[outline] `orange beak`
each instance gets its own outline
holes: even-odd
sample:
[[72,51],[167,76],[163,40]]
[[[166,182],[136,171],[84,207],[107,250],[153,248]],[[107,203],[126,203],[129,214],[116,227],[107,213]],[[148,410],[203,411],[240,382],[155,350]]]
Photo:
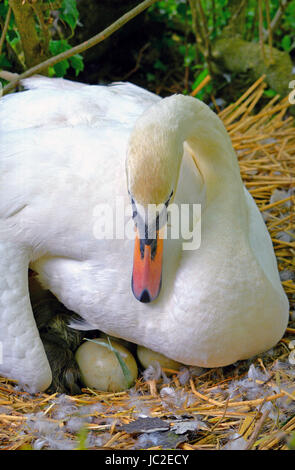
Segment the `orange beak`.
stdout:
[[159,238],[159,230],[156,233],[156,239],[152,240],[147,243],[144,239],[140,240],[137,232],[135,241],[134,256],[132,280],[132,290],[135,297],[140,301],[146,303],[150,302],[156,299],[160,293],[162,276],[163,241],[163,238]]

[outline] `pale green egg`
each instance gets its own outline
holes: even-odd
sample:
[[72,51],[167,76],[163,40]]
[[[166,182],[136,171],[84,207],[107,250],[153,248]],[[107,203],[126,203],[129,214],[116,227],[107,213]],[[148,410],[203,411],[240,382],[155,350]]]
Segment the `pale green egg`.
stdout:
[[129,371],[129,381],[126,377],[115,353],[110,348],[108,340],[104,338],[98,338],[94,340],[99,342],[100,344],[88,341],[84,342],[78,349],[75,356],[77,362],[81,373],[83,383],[88,387],[103,391],[107,391],[116,392],[125,390],[134,383],[138,375],[138,371],[136,361],[130,352],[121,344],[112,340],[111,345],[119,354]]
[[143,346],[138,345],[137,350],[137,356],[140,362],[145,369],[155,361],[159,362],[160,366],[163,368],[168,369],[179,370],[182,365],[182,364],[171,359],[161,354],[154,351]]

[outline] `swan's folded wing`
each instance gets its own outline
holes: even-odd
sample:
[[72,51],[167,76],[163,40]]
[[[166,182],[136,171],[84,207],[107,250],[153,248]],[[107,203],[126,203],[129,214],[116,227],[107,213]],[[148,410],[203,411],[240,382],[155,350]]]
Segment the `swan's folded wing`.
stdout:
[[37,76],[23,80],[22,84],[26,91],[5,96],[0,101],[0,134],[6,132],[29,128],[51,127],[74,127],[78,126],[97,127],[108,124],[119,123],[131,128],[140,114],[153,103],[161,100],[158,96],[129,83],[117,83],[110,86],[86,85],[58,78],[50,79],[46,77]]

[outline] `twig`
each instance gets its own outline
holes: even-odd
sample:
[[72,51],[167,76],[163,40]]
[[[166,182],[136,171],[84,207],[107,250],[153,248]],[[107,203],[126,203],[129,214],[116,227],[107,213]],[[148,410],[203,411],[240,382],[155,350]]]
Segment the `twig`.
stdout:
[[264,41],[263,34],[263,5],[262,0],[259,0],[259,39],[261,50],[261,52],[264,63],[266,62],[265,59]]
[[269,0],[266,0],[265,4],[266,10],[267,23],[268,27],[269,35],[268,40],[270,51],[270,63],[271,63],[275,62],[273,60],[272,39],[272,33],[270,15],[270,9]]
[[257,424],[249,440],[245,449],[246,450],[250,450],[254,444],[264,423],[266,420],[270,412],[270,409],[266,409],[262,414],[262,415]]
[[148,42],[140,49],[138,54],[135,66],[127,73],[120,79],[123,81],[124,81],[137,71],[139,69],[141,60],[144,52],[151,44],[152,43]]
[[[7,33],[5,36],[4,42],[6,38],[6,42],[7,54],[9,60],[11,58],[14,64],[15,69],[17,73],[22,73],[24,70],[24,65],[21,61],[16,52],[11,45],[7,39]],[[4,25],[4,22],[0,16],[0,26],[3,32]]]
[[265,400],[263,400],[258,409],[257,412],[251,421],[241,435],[241,437],[245,437],[246,434],[250,429],[254,423],[261,412],[262,408],[265,403]]
[[10,5],[6,16],[6,17],[4,25],[1,36],[0,41],[0,54],[1,56],[3,46],[5,39],[8,28],[11,15],[11,6]]
[[256,2],[255,7],[254,14],[251,27],[250,33],[247,34],[247,38],[245,39],[252,41],[253,37],[254,36],[257,23],[258,22],[259,10],[258,2]]
[[196,42],[196,46],[197,56],[199,52],[200,51],[204,56],[205,54],[204,46],[205,42],[205,38],[203,36],[202,31],[199,20],[196,7],[196,1],[198,0],[189,0],[191,10],[192,20],[192,27],[195,37]]
[[272,21],[271,22],[270,27],[269,29],[264,31],[264,40],[267,40],[270,33],[273,34],[275,30],[279,27],[280,21],[281,19],[288,2],[288,0],[283,0],[280,2],[280,6],[277,11]]
[[186,6],[185,19],[185,60],[184,87],[184,88],[187,92],[188,90],[189,72],[189,67],[186,61],[188,52],[188,21],[187,8]]
[[214,36],[216,33],[216,1],[214,0],[212,0],[212,16],[213,30]]
[[[199,398],[212,404],[216,406],[220,407],[224,406],[224,404],[219,402],[204,395],[197,391],[195,387],[194,383],[192,379],[190,379],[190,386],[193,393],[195,395]],[[228,405],[226,402],[226,406]]]
[[211,58],[212,57],[211,50],[211,43],[209,39],[209,32],[207,23],[207,19],[203,8],[202,2],[199,0],[197,0],[197,3],[200,16],[201,20],[203,37],[204,38],[205,50],[206,51],[205,56],[210,74],[212,75]]
[[44,17],[44,6],[43,4],[39,4],[36,2],[31,2],[32,9],[33,9],[35,13],[42,31],[44,42],[44,47],[45,51],[47,51],[49,46],[50,37],[48,27],[46,24]]
[[0,73],[0,78],[1,78],[9,82],[14,80],[18,78],[19,76],[19,74],[10,72],[5,70],[1,70]]
[[210,81],[211,80],[211,76],[209,75],[207,75],[197,87],[192,91],[191,96],[196,96],[196,94],[200,92]]
[[229,403],[230,396],[227,397],[229,398],[227,398],[223,414],[222,415],[220,418],[210,430],[210,433],[214,433],[213,432],[223,420],[225,418],[228,407],[228,403]]
[[45,69],[53,66],[57,63],[67,59],[79,53],[81,53],[103,41],[120,28],[132,19],[152,5],[157,0],[145,0],[125,14],[101,32],[86,41],[43,62],[37,65],[32,67],[23,73],[19,75],[19,77],[4,87],[3,94],[6,94],[14,89],[21,80],[23,79],[39,73]]

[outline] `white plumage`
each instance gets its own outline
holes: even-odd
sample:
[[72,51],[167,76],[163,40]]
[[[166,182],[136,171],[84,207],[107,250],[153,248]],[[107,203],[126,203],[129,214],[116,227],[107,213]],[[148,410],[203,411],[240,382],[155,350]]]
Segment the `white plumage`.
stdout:
[[[4,97],[0,101],[0,340],[3,344],[3,362],[0,366],[1,374],[21,381],[36,390],[46,389],[51,380],[50,368],[34,321],[28,296],[27,277],[28,264],[38,272],[43,285],[48,288],[70,309],[80,314],[92,327],[145,346],[183,363],[208,367],[225,365],[271,348],[283,335],[288,320],[288,302],[280,282],[272,243],[262,218],[252,198],[242,184],[236,157],[229,138],[220,120],[204,104],[193,98],[177,96],[164,99],[131,84],[115,84],[111,86],[91,86],[55,79],[36,77],[25,81],[27,91]],[[131,240],[99,240],[94,237],[95,207],[103,202],[115,206],[117,196],[123,196],[126,205],[130,203],[126,183],[125,162],[131,133],[133,154],[126,168],[132,184],[136,176],[134,168],[145,168],[147,173],[143,178],[143,194],[149,194],[149,185],[160,172],[159,162],[169,163],[172,172],[162,182],[168,184],[178,172],[177,158],[181,165],[174,203],[202,203],[202,244],[197,251],[182,251],[182,240],[166,240],[164,245],[163,286],[159,298],[150,304],[138,303],[131,291],[133,244]],[[146,162],[149,154],[151,173]],[[141,154],[133,153],[141,146]]]

